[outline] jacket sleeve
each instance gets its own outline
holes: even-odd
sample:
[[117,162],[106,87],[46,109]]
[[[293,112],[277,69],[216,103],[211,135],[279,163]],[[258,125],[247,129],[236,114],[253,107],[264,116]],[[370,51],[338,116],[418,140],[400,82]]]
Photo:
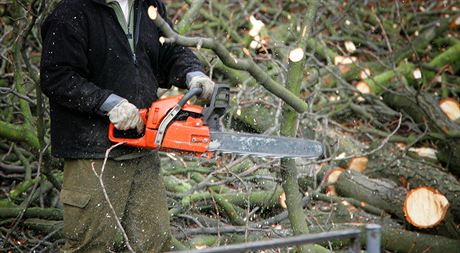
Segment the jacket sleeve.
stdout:
[[86,33],[80,28],[70,21],[56,19],[52,20],[47,20],[42,27],[43,47],[40,71],[41,79],[40,83],[43,91],[49,98],[51,102],[55,103],[72,110],[87,113],[103,113],[98,109],[113,91],[100,88],[95,84],[87,80],[85,77],[89,76],[87,53],[87,42]]
[[[172,85],[182,88],[187,88],[186,81],[186,77],[187,73],[198,71],[203,72],[203,68],[200,62],[193,52],[188,48],[180,45],[168,43],[164,43],[163,45],[160,45],[159,53],[160,71],[161,79],[166,81],[162,88],[168,88]],[[159,12],[163,19],[172,27],[174,26],[168,18],[165,6],[161,1],[157,1],[158,5],[157,6]],[[159,29],[159,35],[164,36],[162,32]]]

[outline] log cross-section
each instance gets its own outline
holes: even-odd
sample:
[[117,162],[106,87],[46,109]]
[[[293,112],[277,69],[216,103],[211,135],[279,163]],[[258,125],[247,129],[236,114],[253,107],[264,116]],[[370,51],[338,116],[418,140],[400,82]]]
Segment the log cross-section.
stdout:
[[407,221],[414,226],[420,228],[430,228],[435,226],[439,224],[444,218],[447,212],[449,205],[447,198],[434,188],[428,187],[419,187],[412,190],[407,194],[404,202],[403,209]]

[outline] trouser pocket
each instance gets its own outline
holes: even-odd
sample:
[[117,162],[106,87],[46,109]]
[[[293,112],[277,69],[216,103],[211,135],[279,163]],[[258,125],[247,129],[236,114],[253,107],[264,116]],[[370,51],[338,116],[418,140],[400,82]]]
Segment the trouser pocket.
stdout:
[[85,212],[88,205],[91,199],[91,195],[86,193],[73,190],[62,189],[60,195],[60,199],[64,206],[64,234],[67,240],[80,241],[84,238],[90,223],[88,214]]

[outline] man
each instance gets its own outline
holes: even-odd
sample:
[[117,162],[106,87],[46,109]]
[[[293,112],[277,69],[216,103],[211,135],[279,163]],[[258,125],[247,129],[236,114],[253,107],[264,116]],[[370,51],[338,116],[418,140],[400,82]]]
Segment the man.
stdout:
[[[61,200],[64,206],[64,232],[66,243],[62,250],[66,252],[106,252],[114,249],[114,243],[121,234],[90,164],[94,163],[96,171],[100,173],[106,150],[112,145],[107,138],[108,125],[111,121],[118,130],[136,129],[140,133],[144,127],[137,108],[147,108],[157,97],[157,88],[168,88],[172,85],[182,88],[202,87],[204,91],[200,97],[207,100],[211,96],[214,84],[202,71],[202,66],[190,50],[181,46],[158,43],[161,32],[148,17],[147,10],[150,5],[156,6],[161,16],[166,19],[165,5],[158,0],[63,0],[52,14],[47,19],[42,26],[43,47],[41,67],[41,87],[49,98],[51,110],[51,138],[53,155],[64,159],[64,184],[61,193]],[[169,219],[164,186],[159,175],[160,162],[157,153],[123,146],[114,148],[106,165],[103,180],[109,197],[135,251],[142,252],[156,252],[169,250]]]

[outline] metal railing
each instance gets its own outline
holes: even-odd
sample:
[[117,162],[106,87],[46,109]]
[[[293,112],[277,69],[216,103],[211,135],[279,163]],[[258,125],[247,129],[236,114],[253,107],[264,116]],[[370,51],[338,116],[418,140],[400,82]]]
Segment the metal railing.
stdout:
[[[260,241],[229,245],[198,250],[186,251],[181,252],[198,253],[229,253],[246,252],[260,250],[272,249],[309,244],[327,241],[349,239],[350,241],[348,251],[357,253],[361,252],[361,230],[357,229],[351,229],[347,230],[335,231],[289,237],[270,240]],[[367,248],[367,253],[380,253],[381,225],[370,224],[366,226]]]

